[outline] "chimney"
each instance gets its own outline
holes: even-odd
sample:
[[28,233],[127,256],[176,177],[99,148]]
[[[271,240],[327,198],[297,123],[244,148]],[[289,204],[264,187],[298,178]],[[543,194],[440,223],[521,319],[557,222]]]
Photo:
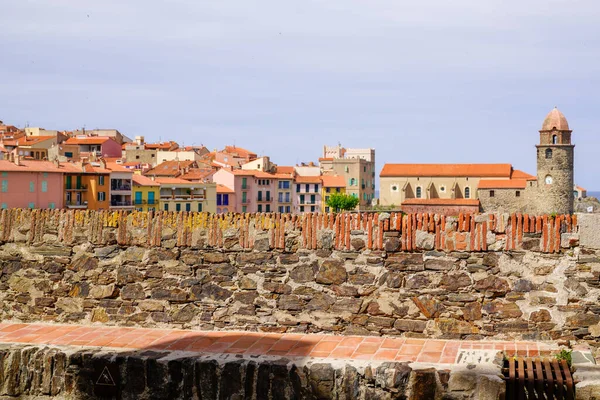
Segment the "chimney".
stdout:
[[19,166],[21,165],[20,160],[20,155],[16,154],[14,157],[14,161],[15,165]]
[[104,169],[106,169],[106,162],[104,158],[100,158],[99,160],[100,166]]
[[55,157],[53,161],[54,165],[58,168],[60,168],[60,163],[58,157]]

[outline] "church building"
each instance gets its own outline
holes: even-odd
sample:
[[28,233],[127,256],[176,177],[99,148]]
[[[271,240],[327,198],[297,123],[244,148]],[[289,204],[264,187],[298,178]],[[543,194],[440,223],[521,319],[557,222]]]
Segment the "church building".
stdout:
[[511,164],[385,164],[380,174],[380,205],[399,206],[405,212],[426,212],[456,215],[461,212],[520,212],[534,214],[569,214],[573,212],[574,158],[574,146],[571,142],[571,134],[566,117],[555,107],[546,117],[542,125],[539,143],[536,147],[537,151],[537,175],[534,176],[513,168]]

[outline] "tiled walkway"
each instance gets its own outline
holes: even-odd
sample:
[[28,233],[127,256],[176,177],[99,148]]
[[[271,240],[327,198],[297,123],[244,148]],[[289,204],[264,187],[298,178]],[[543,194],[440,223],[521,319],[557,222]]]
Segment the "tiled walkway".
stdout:
[[67,325],[0,323],[0,343],[21,343],[84,346],[131,349],[180,350],[202,353],[215,353],[296,357],[319,357],[323,358],[386,361],[402,361],[450,364],[455,363],[460,349],[503,350],[509,355],[537,356],[548,355],[557,348],[553,344],[538,342],[501,342],[369,337],[349,336],[338,336],[315,334],[278,334],[247,332],[200,331]]

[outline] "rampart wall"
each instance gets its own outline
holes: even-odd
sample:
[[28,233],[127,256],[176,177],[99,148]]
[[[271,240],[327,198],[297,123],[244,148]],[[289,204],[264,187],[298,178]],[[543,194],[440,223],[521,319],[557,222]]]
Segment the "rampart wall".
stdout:
[[600,335],[600,266],[596,230],[600,223],[591,216],[461,215],[457,218],[423,214],[399,214],[213,215],[201,213],[130,213],[79,211],[3,210],[0,216],[0,316],[2,320],[206,329],[228,329],[279,332],[326,332],[346,334],[458,338],[582,339],[594,343]]

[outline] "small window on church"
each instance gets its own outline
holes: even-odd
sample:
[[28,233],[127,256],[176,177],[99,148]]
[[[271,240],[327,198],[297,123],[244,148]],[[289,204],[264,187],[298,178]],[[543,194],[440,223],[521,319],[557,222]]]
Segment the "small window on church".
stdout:
[[440,186],[440,192],[444,193],[446,190],[445,186]]
[[422,194],[421,191],[421,187],[417,187],[416,190],[416,198],[421,198]]
[[516,191],[515,195],[517,196],[515,197],[520,197],[520,191]]
[[467,199],[471,198],[470,197],[470,189],[469,187],[465,187],[464,195],[466,196],[463,196]]
[[552,138],[552,144],[557,144],[558,140],[557,142],[557,135],[553,135]]
[[552,157],[552,149],[546,149],[545,154],[545,158],[547,159],[551,159]]
[[495,195],[495,191],[494,190],[490,190],[490,195],[489,193],[490,197],[494,197]]

